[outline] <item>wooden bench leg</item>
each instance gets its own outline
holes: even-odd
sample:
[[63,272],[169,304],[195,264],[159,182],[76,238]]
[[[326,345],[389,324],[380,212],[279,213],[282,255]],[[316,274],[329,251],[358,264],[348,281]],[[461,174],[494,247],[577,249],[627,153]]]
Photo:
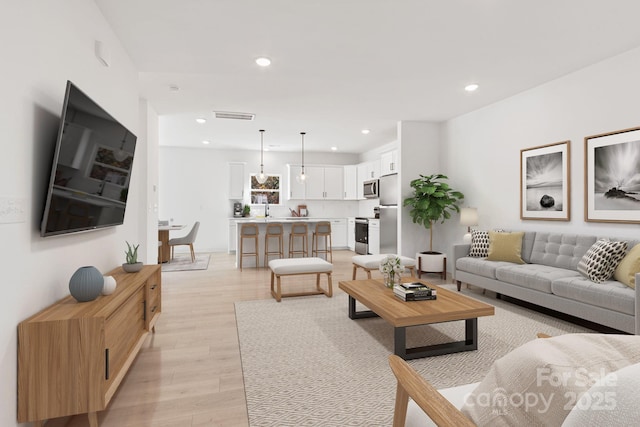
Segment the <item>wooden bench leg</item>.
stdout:
[[276,300],[277,302],[281,302],[282,293],[281,290],[281,277],[279,274],[277,277],[277,283]]
[[457,291],[461,291],[461,286],[462,282],[460,280],[456,280],[457,287]]
[[367,274],[367,278],[370,279],[372,278],[371,271],[370,269],[366,269],[365,267],[365,270]]
[[330,271],[328,274],[327,272],[328,288],[328,292],[327,296],[330,297],[332,297],[333,292],[332,287],[332,275]]
[[353,264],[353,267],[352,280],[355,280],[356,279],[356,275],[358,266],[355,264]]

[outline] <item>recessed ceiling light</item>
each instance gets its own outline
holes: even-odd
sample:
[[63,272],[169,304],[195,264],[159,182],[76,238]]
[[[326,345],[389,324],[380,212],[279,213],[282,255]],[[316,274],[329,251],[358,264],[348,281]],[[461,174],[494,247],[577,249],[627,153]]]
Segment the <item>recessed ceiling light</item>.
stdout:
[[202,143],[206,145],[209,145],[210,143],[210,141],[208,140],[203,140]]
[[176,84],[170,84],[169,87],[170,92],[178,92],[180,89],[178,85]]
[[270,65],[271,64],[271,60],[269,58],[265,57],[260,57],[255,60],[256,64],[262,67],[266,67]]
[[333,151],[337,151],[338,148],[336,146],[332,146],[331,149]]
[[370,133],[370,130],[368,129],[363,129],[361,132],[361,133],[366,135]]
[[477,90],[479,86],[478,84],[470,84],[464,87],[465,91],[469,92],[473,92]]
[[199,117],[200,118],[196,118],[196,122],[200,124],[202,124],[206,123],[207,120],[205,118]]

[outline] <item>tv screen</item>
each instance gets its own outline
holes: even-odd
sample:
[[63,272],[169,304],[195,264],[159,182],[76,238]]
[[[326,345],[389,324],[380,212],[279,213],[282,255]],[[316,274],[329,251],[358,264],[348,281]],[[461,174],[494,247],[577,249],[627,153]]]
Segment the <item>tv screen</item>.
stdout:
[[124,220],[137,137],[86,95],[69,80],[67,85],[50,178],[41,227],[41,236],[49,236],[98,229],[122,224]]

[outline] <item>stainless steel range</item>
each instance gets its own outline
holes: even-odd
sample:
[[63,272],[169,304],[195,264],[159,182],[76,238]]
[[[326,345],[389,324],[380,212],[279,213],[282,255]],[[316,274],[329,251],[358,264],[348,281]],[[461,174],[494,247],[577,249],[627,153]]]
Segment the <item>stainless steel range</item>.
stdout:
[[359,254],[368,255],[368,218],[364,217],[355,217],[355,252]]

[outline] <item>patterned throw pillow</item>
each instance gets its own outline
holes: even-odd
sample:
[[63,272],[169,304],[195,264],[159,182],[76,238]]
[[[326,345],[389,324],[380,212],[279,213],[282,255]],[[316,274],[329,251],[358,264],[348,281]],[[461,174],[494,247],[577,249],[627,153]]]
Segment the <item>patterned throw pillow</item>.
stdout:
[[471,232],[472,238],[469,255],[471,257],[488,257],[489,241],[489,232],[487,231],[472,230]]
[[584,276],[596,283],[601,283],[610,279],[619,263],[625,255],[627,246],[627,242],[623,241],[610,241],[607,239],[601,239],[594,243],[582,258],[577,265],[577,270]]

